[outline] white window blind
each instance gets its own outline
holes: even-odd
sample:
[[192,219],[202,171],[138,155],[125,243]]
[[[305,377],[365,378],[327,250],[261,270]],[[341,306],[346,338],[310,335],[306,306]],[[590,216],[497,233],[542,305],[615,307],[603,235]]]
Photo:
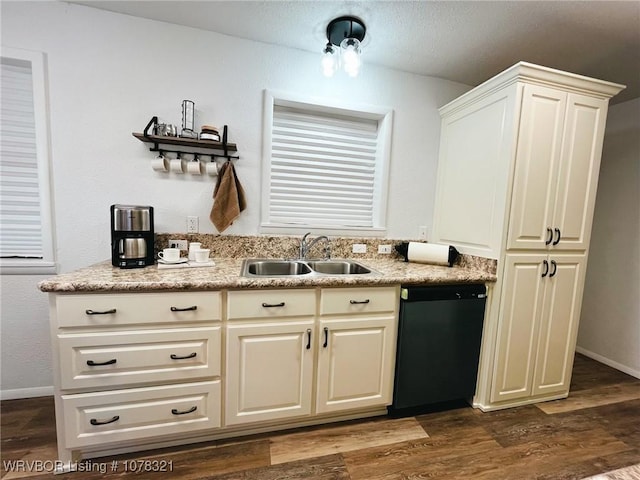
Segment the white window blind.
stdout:
[[39,192],[38,169],[36,149],[34,111],[31,68],[29,64],[12,64],[3,60],[1,67],[1,87],[2,101],[0,131],[1,140],[0,155],[0,221],[2,226],[0,240],[0,257],[5,258],[43,258],[42,233]]
[[271,162],[269,200],[269,222],[277,224],[295,224],[319,227],[373,227],[376,190],[376,169],[378,162],[378,120],[331,114],[288,106],[274,105],[271,144]]
[[48,143],[46,123],[46,100],[44,80],[44,57],[41,53],[3,47],[0,68],[1,107],[0,112],[0,259],[3,273],[50,273],[54,270],[48,175]]

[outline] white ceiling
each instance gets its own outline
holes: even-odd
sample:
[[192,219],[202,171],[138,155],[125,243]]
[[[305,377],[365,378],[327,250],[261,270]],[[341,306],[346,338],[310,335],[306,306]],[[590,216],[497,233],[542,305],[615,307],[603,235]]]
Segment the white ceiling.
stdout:
[[611,101],[615,103],[640,97],[640,1],[391,1],[250,1],[132,0],[126,1],[95,0],[71,2],[130,15],[209,30],[233,36],[320,53],[326,41],[326,26],[333,18],[344,15],[355,15],[363,20],[368,30],[363,45],[363,62],[441,78],[471,85],[478,84],[515,63],[522,60],[627,85],[626,89]]

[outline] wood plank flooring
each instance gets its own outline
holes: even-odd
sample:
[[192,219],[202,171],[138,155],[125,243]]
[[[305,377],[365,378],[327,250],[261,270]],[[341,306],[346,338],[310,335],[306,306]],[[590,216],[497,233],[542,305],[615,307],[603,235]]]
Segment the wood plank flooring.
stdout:
[[[464,407],[399,419],[383,417],[193,445],[90,460],[83,463],[85,471],[69,473],[57,479],[93,480],[132,477],[139,479],[218,480],[419,480],[427,479],[522,480],[575,480],[596,476],[594,480],[640,480],[640,458],[640,381],[578,354],[575,361],[571,394],[568,399],[487,413]],[[30,399],[5,401],[1,403],[1,432],[2,480],[28,478],[32,480],[49,479],[55,476],[25,463],[21,469],[6,462],[19,460],[44,462],[57,459],[53,401],[51,397]],[[172,462],[172,473],[134,473],[124,469],[125,462],[145,459]]]

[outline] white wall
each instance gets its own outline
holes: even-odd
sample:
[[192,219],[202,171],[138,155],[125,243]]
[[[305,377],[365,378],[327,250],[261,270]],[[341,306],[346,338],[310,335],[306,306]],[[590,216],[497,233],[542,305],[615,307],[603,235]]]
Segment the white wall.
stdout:
[[640,378],[640,165],[640,98],[610,107],[605,136],[597,196],[578,340],[578,351],[630,374]]
[[[260,206],[262,122],[262,93],[264,89],[394,108],[388,218],[388,236],[392,238],[416,238],[419,224],[431,228],[440,125],[437,108],[469,89],[466,85],[365,65],[357,80],[339,76],[326,80],[319,70],[319,55],[225,36],[214,33],[56,2],[2,2],[2,45],[41,51],[47,54],[50,100],[51,145],[57,254],[61,273],[109,258],[109,206],[114,203],[149,204],[155,207],[156,232],[184,232],[186,215],[199,215],[202,233],[215,231],[207,219],[212,203],[213,179],[153,173],[149,164],[154,155],[130,133],[141,131],[154,114],[165,122],[180,124],[180,108],[183,98],[195,101],[197,124],[229,125],[229,140],[238,144],[240,159],[236,164],[238,175],[247,193],[248,208],[225,234],[258,234]],[[36,278],[14,279],[20,303],[3,287],[2,306],[2,373],[2,393],[5,397],[20,395],[20,389],[51,385],[50,365],[34,361],[12,341],[30,332],[41,338],[49,328],[42,313],[46,307],[46,296],[34,289]],[[34,340],[31,348],[47,348]]]

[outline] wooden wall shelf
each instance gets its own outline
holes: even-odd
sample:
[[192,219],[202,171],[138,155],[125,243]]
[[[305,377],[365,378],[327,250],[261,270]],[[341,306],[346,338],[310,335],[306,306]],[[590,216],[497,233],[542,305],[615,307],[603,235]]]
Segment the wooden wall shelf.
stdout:
[[[188,147],[194,147],[220,151],[225,149],[223,143],[209,140],[192,139],[186,138],[168,136],[146,135],[142,133],[134,133],[131,134],[141,141],[147,143],[170,145]],[[237,152],[237,145],[233,143],[227,143],[227,152]]]

